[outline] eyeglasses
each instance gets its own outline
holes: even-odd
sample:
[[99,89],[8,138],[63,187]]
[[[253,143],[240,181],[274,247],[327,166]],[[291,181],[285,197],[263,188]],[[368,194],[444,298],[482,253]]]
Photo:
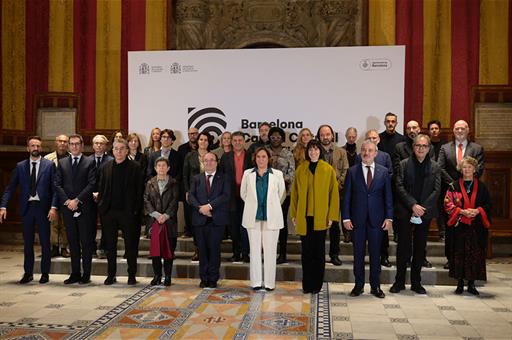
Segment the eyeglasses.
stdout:
[[159,138],[164,139],[169,139],[172,137],[165,135],[163,135]]
[[429,145],[425,144],[415,144],[414,146],[419,149],[424,149],[429,148]]

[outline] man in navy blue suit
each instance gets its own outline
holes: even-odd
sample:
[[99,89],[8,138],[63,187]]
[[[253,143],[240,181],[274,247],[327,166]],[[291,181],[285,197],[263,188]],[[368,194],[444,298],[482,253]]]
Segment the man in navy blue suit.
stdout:
[[200,284],[200,288],[216,288],[219,277],[220,259],[220,246],[224,233],[224,227],[229,224],[229,209],[230,183],[224,174],[217,170],[217,156],[210,152],[203,157],[205,172],[197,175],[193,177],[188,197],[189,203],[192,208],[192,221],[193,229],[195,233],[199,252]]
[[[69,136],[70,157],[65,158],[60,160],[55,180],[55,188],[57,192],[64,219],[71,255],[71,273],[69,278],[64,281],[65,284],[70,284],[77,283],[86,284],[90,282],[93,246],[94,238],[92,229],[96,227],[92,217],[93,193],[96,181],[95,168],[95,163],[93,159],[82,154],[83,144],[83,139],[79,134]],[[82,259],[83,275],[81,273],[80,259]]]
[[371,140],[365,140],[361,147],[362,164],[353,166],[349,169],[345,184],[345,192],[342,213],[344,227],[353,231],[353,241],[355,285],[349,296],[358,296],[363,292],[365,280],[364,260],[367,240],[370,259],[370,276],[371,294],[379,298],[384,298],[385,294],[380,287],[380,251],[382,235],[382,230],[389,230],[392,225],[393,211],[393,202],[391,180],[388,169],[376,163],[377,147]]
[[57,216],[57,197],[53,188],[53,184],[55,173],[55,166],[53,162],[41,157],[42,143],[39,136],[28,137],[27,144],[27,150],[30,154],[30,158],[18,163],[12,173],[11,178],[4,192],[0,205],[0,224],[7,216],[7,205],[10,198],[15,192],[16,186],[20,185],[20,204],[23,228],[24,248],[24,274],[19,283],[25,284],[33,280],[34,252],[34,238],[36,225],[38,226],[39,237],[42,250],[41,271],[42,275],[39,282],[43,284],[49,282],[49,275],[51,259],[50,244],[50,224]]

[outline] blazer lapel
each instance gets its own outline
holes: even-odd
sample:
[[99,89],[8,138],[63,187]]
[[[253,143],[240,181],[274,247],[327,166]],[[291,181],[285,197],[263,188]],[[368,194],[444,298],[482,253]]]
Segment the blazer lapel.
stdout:
[[39,170],[37,174],[36,185],[37,185],[41,177],[43,172],[46,170],[46,166],[47,166],[43,160],[44,159],[41,159],[39,167]]
[[357,177],[358,177],[361,184],[365,189],[367,192],[368,190],[368,188],[365,179],[364,174],[362,168],[363,164],[361,163],[362,164],[358,165],[357,172]]

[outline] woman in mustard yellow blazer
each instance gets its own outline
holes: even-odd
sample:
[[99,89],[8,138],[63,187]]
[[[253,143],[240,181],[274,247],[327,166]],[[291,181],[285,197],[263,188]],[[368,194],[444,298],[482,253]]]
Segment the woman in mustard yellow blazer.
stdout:
[[289,214],[296,228],[296,233],[301,237],[302,251],[301,259],[303,275],[302,282],[304,293],[317,293],[322,289],[325,267],[325,236],[333,221],[339,221],[339,203],[338,184],[334,168],[322,159],[323,148],[318,140],[312,140],[307,144],[306,155],[306,161],[302,163],[296,171],[291,193],[291,198]]

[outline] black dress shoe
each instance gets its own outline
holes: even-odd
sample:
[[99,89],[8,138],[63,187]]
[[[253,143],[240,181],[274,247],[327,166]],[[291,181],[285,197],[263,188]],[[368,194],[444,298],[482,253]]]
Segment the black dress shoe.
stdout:
[[215,281],[211,281],[208,283],[208,287],[210,288],[214,288],[213,289],[217,288],[217,282]]
[[250,259],[249,255],[243,255],[242,260],[243,263],[250,263]]
[[445,269],[449,269],[450,267],[450,263],[448,260],[443,267]]
[[388,259],[389,258],[382,258],[381,261],[381,266],[388,267],[388,268],[392,266]]
[[405,285],[401,284],[399,284],[395,282],[390,289],[390,292],[393,293],[399,293],[400,291],[405,289]]
[[199,285],[200,288],[204,288],[208,287],[208,283],[205,281],[201,280],[200,284]]
[[91,283],[90,275],[83,275],[80,280],[79,284],[86,284]]
[[362,294],[364,290],[362,287],[357,287],[357,286],[353,288],[349,295],[352,297],[356,297]]
[[265,287],[265,289],[267,292],[271,292],[274,291],[274,288],[271,288]]
[[276,263],[277,264],[282,264],[287,263],[287,261],[286,256],[281,256],[281,255],[277,258]]
[[61,256],[65,258],[69,258],[70,257],[70,253],[66,248],[62,248],[61,252]]
[[419,285],[415,285],[411,286],[411,291],[413,291],[418,294],[425,295],[423,294],[427,294],[426,290],[421,284]]
[[81,276],[75,276],[71,275],[68,279],[64,280],[64,284],[69,285],[67,284],[72,284],[80,282],[81,278]]
[[25,284],[31,282],[33,279],[33,275],[31,274],[26,274],[26,272],[20,280],[19,283],[21,284]]
[[136,278],[135,276],[131,276],[131,274],[128,278],[127,283],[129,285],[136,285],[137,283]]
[[160,285],[161,283],[161,276],[159,275],[158,275],[154,276],[154,277],[150,283],[151,286]]
[[165,276],[164,283],[163,281],[164,286],[171,286],[171,276]]
[[341,266],[342,265],[342,261],[340,260],[338,256],[331,256],[331,261],[330,261],[333,265],[337,266]]
[[57,246],[52,246],[51,253],[51,257],[55,257],[60,256],[59,247]]
[[234,263],[237,262],[241,262],[241,259],[239,255],[234,255],[230,258],[230,262]]
[[467,291],[471,294],[475,295],[475,296],[479,295],[479,293],[476,288],[473,282],[468,282]]
[[39,282],[40,284],[44,284],[49,282],[49,274],[41,274],[41,276]]
[[459,281],[458,279],[457,289],[456,287],[455,294],[459,295],[463,294],[464,286],[464,282],[461,278]]
[[262,289],[262,286],[255,286],[257,287],[252,287],[253,292],[254,291],[258,291]]
[[104,284],[105,285],[111,285],[115,283],[116,281],[117,283],[116,277],[114,276],[109,276],[105,279]]
[[422,267],[428,268],[432,268],[432,263],[426,259],[425,259],[422,265]]
[[371,294],[378,298],[384,298],[385,296],[384,292],[379,288],[372,288],[371,290]]

